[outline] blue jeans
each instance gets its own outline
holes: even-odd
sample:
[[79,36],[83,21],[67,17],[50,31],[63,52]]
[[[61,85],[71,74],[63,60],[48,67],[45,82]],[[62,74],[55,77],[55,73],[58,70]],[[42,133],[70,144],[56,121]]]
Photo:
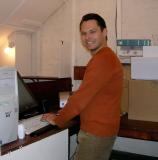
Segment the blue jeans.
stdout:
[[77,146],[74,160],[108,160],[110,156],[113,145],[116,137],[99,137],[83,131],[84,130],[80,130],[78,136],[78,146]]

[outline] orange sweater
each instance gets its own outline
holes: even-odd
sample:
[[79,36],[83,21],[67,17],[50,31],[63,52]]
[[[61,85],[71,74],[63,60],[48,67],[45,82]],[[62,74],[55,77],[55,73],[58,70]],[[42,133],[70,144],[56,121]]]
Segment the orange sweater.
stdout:
[[81,85],[77,91],[70,97],[67,103],[63,109],[59,111],[59,115],[55,119],[55,123],[59,126],[63,126],[65,122],[69,121],[77,115],[80,115],[80,128],[85,131],[97,136],[112,136],[117,135],[119,127],[120,117],[120,103],[122,90],[123,78],[123,70],[121,65],[117,57],[113,51],[109,47],[103,48],[97,53],[92,57],[87,66],[83,80]]

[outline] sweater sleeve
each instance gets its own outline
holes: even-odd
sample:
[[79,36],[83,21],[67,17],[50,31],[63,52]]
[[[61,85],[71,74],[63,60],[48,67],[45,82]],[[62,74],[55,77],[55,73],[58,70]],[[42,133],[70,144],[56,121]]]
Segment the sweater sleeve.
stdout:
[[103,86],[107,85],[112,76],[114,71],[114,67],[113,56],[112,54],[108,54],[106,57],[102,54],[95,55],[94,56],[90,61],[87,66],[84,77],[82,83],[79,88],[69,99],[67,103],[62,110],[59,111],[59,114],[54,120],[57,125],[61,127],[64,126],[64,122],[65,123],[75,117],[75,116],[80,114],[93,99]]

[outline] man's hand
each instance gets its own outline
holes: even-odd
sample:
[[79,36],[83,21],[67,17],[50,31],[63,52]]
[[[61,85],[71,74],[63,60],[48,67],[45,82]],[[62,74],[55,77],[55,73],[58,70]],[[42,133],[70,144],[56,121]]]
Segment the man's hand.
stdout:
[[41,119],[41,121],[46,121],[51,124],[54,125],[56,125],[54,121],[54,119],[56,116],[56,114],[50,113],[46,113],[45,115],[44,113]]

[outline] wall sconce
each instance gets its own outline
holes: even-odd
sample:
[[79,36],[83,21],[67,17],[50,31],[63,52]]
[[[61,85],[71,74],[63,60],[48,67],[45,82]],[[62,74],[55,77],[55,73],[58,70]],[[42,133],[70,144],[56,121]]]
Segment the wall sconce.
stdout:
[[13,48],[7,47],[4,49],[4,51],[6,54],[10,54],[12,49]]
[[8,47],[5,48],[4,51],[6,54],[11,54],[13,50],[13,49],[15,46],[14,42],[9,42]]

